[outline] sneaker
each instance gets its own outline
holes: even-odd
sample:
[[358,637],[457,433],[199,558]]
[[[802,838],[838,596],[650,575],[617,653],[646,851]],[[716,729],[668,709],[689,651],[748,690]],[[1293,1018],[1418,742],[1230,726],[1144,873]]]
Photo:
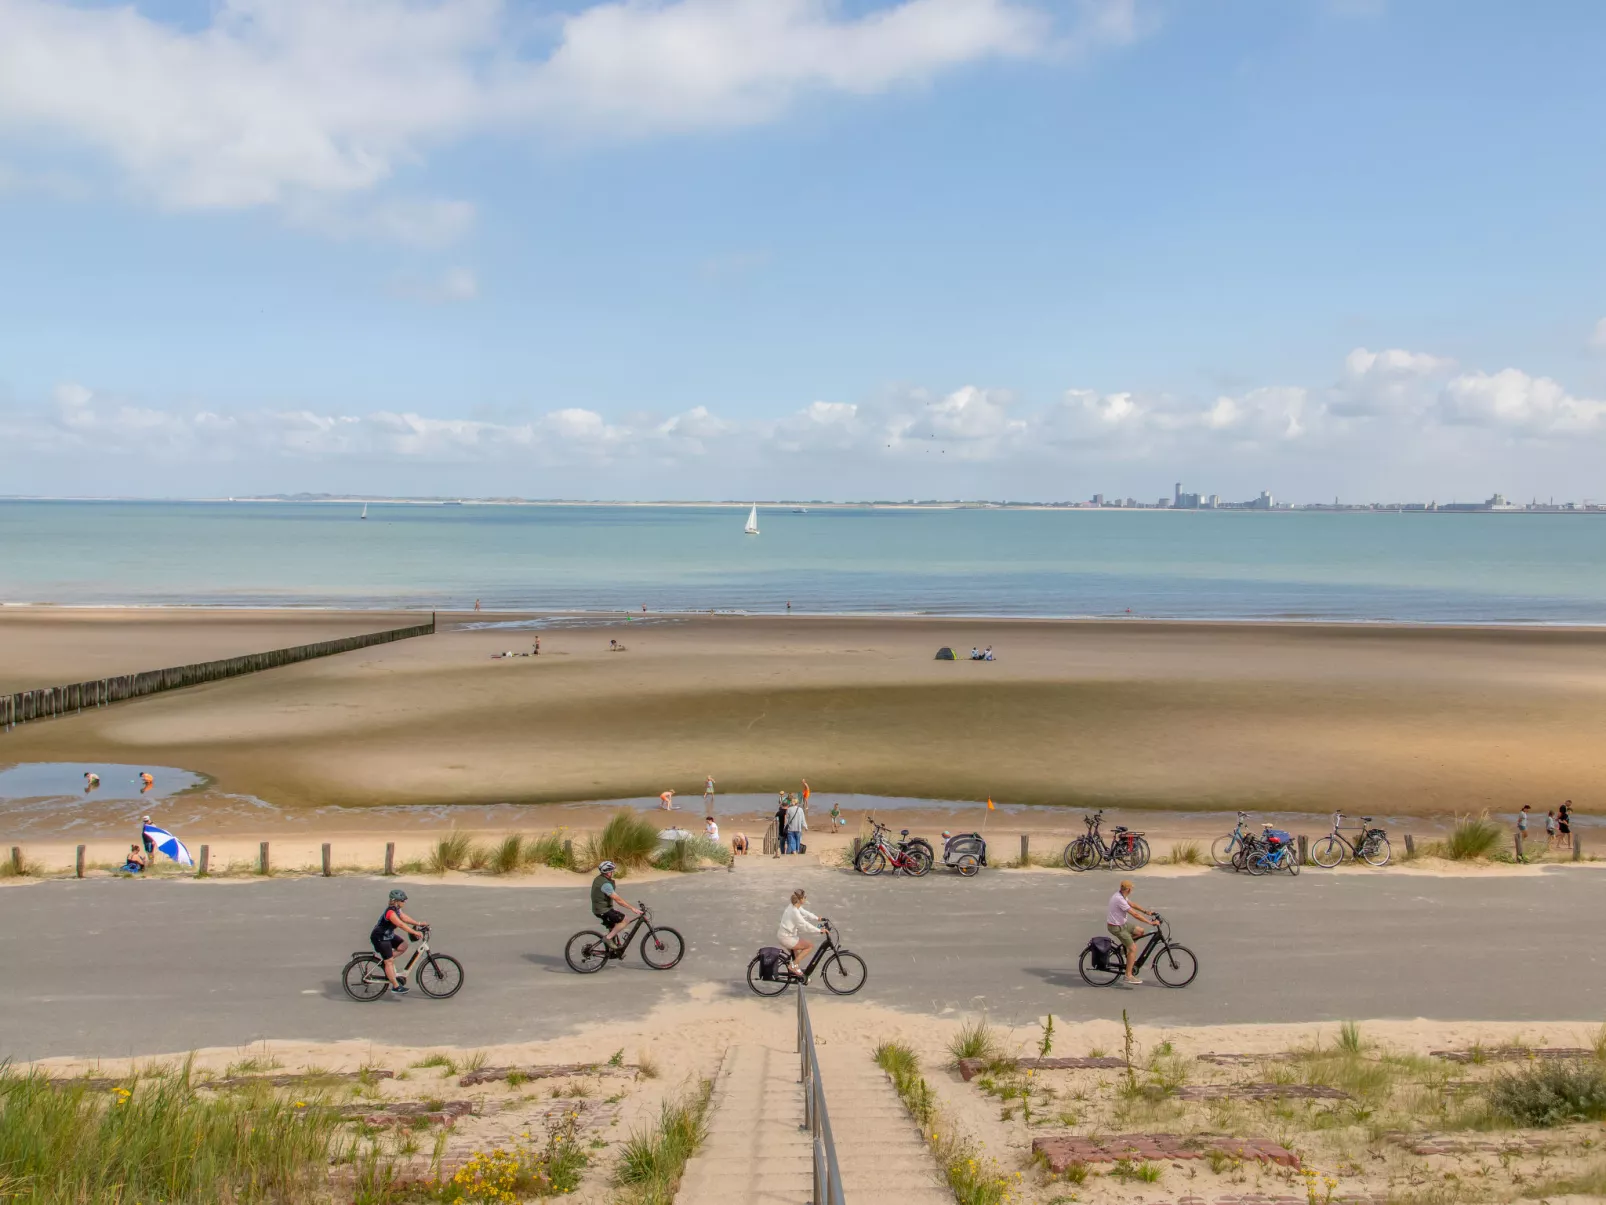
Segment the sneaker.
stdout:
[[1135,978],[1125,979],[1122,981],[1128,986],[1137,986],[1142,984],[1143,982],[1141,978],[1133,977]]
[[404,985],[398,984],[390,989],[393,995],[406,995],[410,990]]

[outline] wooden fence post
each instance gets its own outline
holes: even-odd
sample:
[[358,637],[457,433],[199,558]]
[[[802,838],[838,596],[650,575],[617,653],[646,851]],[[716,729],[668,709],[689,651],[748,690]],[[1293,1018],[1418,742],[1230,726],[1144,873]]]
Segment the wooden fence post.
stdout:
[[322,871],[323,877],[331,877],[331,844],[326,842],[322,844]]
[[1298,860],[1301,865],[1308,864],[1309,860],[1308,854],[1309,846],[1309,841],[1308,836],[1304,834],[1300,834],[1297,838],[1297,852]]
[[1522,831],[1518,830],[1515,835],[1515,847],[1516,859],[1519,863],[1525,861],[1524,850],[1524,835]]
[[14,874],[21,876],[23,872],[23,865],[24,867],[22,852],[20,846],[13,846],[11,849],[11,861]]
[[394,866],[395,842],[387,842],[385,852],[384,875],[389,876],[394,875]]
[[565,865],[572,869],[574,866],[574,861],[573,844],[572,839],[564,839],[563,846],[565,861]]
[[1020,837],[1020,866],[1025,867],[1030,866],[1029,853],[1029,834],[1023,832]]
[[857,836],[852,839],[852,861],[856,864],[858,855],[862,846],[862,838]]
[[1404,837],[1407,859],[1414,858],[1416,853],[1414,838],[1412,834],[1407,833]]
[[270,872],[270,863],[269,842],[265,841],[260,843],[259,860],[259,873],[267,876]]
[[200,876],[207,876],[209,873],[209,844],[202,844],[200,848],[200,859],[198,872]]
[[1577,861],[1581,860],[1582,851],[1581,834],[1575,831],[1572,835],[1572,860]]
[[80,844],[76,847],[75,868],[75,877],[81,880],[84,876],[86,849],[85,845]]

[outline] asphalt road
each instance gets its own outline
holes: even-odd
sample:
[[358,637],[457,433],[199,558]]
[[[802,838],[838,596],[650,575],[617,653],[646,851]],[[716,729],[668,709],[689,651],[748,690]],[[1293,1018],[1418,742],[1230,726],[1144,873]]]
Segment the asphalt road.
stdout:
[[551,1038],[608,1014],[636,1015],[707,981],[745,995],[744,967],[758,945],[770,944],[790,886],[806,886],[813,909],[834,919],[871,969],[862,999],[929,1014],[986,1007],[1001,1022],[1038,1016],[1115,1017],[1125,1006],[1140,1023],[1196,1024],[1392,1017],[1527,1020],[1597,1017],[1606,998],[1606,937],[1596,928],[1606,877],[1586,868],[1557,867],[1535,877],[1440,878],[1308,871],[1297,879],[1250,879],[1222,872],[1183,878],[1141,878],[1134,898],[1167,914],[1202,963],[1198,979],[1185,990],[1090,988],[1076,975],[1076,954],[1101,927],[1115,875],[985,873],[971,881],[938,870],[925,880],[871,879],[819,868],[783,872],[773,864],[642,885],[657,919],[684,932],[689,948],[682,966],[665,974],[647,969],[635,953],[594,976],[576,976],[562,960],[563,942],[589,923],[586,888],[455,886],[410,881],[410,912],[433,923],[435,946],[466,964],[465,989],[444,1003],[415,995],[363,1005],[346,1000],[337,977],[351,952],[363,949],[391,882],[375,878],[302,879],[236,883],[90,881],[50,883],[0,890],[0,1057],[115,1056],[247,1043],[260,1039],[382,1039],[420,1045],[474,1045]]

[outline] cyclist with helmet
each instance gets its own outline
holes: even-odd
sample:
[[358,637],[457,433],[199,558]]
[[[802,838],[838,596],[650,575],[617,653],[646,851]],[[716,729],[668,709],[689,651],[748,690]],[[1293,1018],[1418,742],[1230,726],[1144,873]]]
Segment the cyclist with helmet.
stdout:
[[408,916],[400,907],[408,898],[406,892],[398,888],[390,891],[386,909],[371,933],[372,946],[383,961],[384,972],[394,994],[407,994],[408,988],[398,981],[393,964],[395,956],[406,949],[406,940],[400,935],[404,933],[417,941],[421,936],[419,929],[424,927],[422,922]]
[[616,944],[619,935],[628,922],[624,912],[640,915],[639,911],[617,894],[615,886],[616,864],[606,859],[598,867],[598,873],[591,885],[591,906],[593,914],[608,929],[607,940],[611,945]]

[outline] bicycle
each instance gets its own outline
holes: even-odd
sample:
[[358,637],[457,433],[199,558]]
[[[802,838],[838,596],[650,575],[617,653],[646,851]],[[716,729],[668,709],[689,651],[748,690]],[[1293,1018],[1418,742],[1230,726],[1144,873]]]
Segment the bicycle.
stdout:
[[[1154,956],[1152,970],[1157,980],[1165,987],[1182,988],[1191,983],[1198,973],[1198,960],[1190,949],[1170,940],[1169,923],[1157,912],[1153,914],[1155,923],[1133,965],[1134,972],[1141,972],[1150,957]],[[1126,966],[1125,947],[1111,938],[1114,948],[1109,955],[1101,960],[1092,941],[1084,948],[1079,959],[1078,968],[1082,978],[1091,986],[1108,986],[1124,977]]]
[[1100,810],[1092,816],[1084,816],[1084,823],[1089,831],[1083,836],[1075,839],[1065,847],[1062,857],[1065,867],[1079,871],[1091,869],[1107,863],[1123,870],[1139,870],[1150,860],[1150,848],[1142,833],[1132,832],[1123,826],[1116,826],[1107,845],[1099,831],[1103,812]]
[[1237,815],[1237,824],[1234,830],[1225,836],[1217,838],[1211,845],[1211,856],[1215,865],[1222,866],[1233,864],[1234,856],[1250,836],[1245,827],[1249,817],[1248,813],[1240,811]]
[[1233,856],[1231,864],[1236,872],[1247,871],[1252,877],[1278,871],[1287,871],[1292,877],[1299,874],[1299,861],[1292,836],[1272,828],[1271,824],[1264,824],[1262,835],[1244,834],[1238,849]]
[[1323,868],[1335,868],[1347,857],[1363,861],[1376,868],[1387,865],[1391,857],[1391,846],[1385,831],[1380,828],[1369,828],[1373,821],[1373,817],[1362,817],[1357,840],[1353,843],[1339,832],[1343,814],[1335,812],[1332,831],[1328,836],[1315,844],[1310,851],[1311,861]]
[[879,875],[890,866],[895,873],[907,873],[915,877],[922,877],[930,871],[933,859],[930,845],[918,839],[911,842],[907,828],[901,831],[902,841],[895,847],[887,839],[888,827],[874,822],[874,831],[870,842],[861,848],[854,861],[854,867],[859,873],[871,876]]
[[[465,979],[461,963],[453,957],[433,952],[429,945],[429,926],[419,926],[421,937],[414,946],[405,966],[396,970],[397,984],[405,985],[409,975],[422,959],[424,964],[417,974],[416,985],[424,994],[437,999],[449,998],[459,991]],[[370,1002],[383,996],[390,985],[385,975],[381,958],[371,950],[355,952],[342,971],[342,984],[347,995],[358,1002]]]
[[763,953],[754,956],[748,966],[746,976],[749,987],[756,994],[767,997],[777,996],[795,981],[807,985],[818,967],[827,990],[839,995],[851,995],[859,991],[867,980],[867,968],[863,959],[839,943],[839,928],[823,917],[820,925],[824,936],[807,965],[803,967],[801,976],[794,975],[783,966],[775,979],[763,979],[762,974]]
[[598,972],[610,959],[622,960],[637,932],[645,926],[646,932],[641,941],[640,953],[647,966],[655,970],[670,970],[681,961],[684,953],[684,939],[676,929],[652,924],[650,911],[644,903],[637,901],[638,915],[616,944],[609,942],[606,934],[596,931],[582,931],[573,935],[565,945],[565,960],[576,973],[586,974]]

